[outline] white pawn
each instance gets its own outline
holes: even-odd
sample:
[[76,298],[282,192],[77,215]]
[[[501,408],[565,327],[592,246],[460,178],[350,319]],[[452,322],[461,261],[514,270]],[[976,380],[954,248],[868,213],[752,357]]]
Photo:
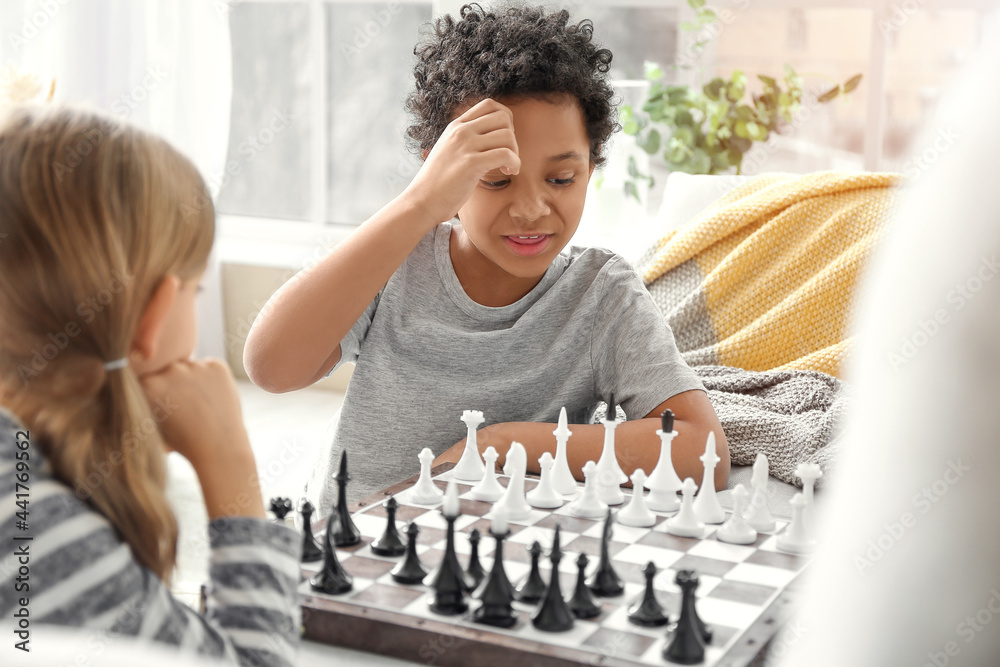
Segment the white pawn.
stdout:
[[579,487],[569,467],[567,456],[567,441],[572,432],[568,429],[566,408],[562,407],[560,413],[557,427],[553,432],[557,441],[555,464],[553,471],[553,484],[556,491],[567,496],[576,495],[579,491]]
[[621,505],[624,501],[624,494],[616,477],[613,470],[607,467],[602,469],[598,461],[595,471],[595,482],[598,494],[602,502],[610,506]]
[[608,508],[607,504],[601,501],[596,489],[596,463],[592,461],[587,461],[583,468],[585,483],[582,493],[568,505],[567,510],[570,515],[579,517],[592,518],[599,518],[605,516]]
[[749,494],[743,484],[739,484],[732,490],[733,504],[733,511],[728,521],[720,527],[716,535],[719,540],[734,544],[752,544],[757,538],[757,531],[749,525],[743,515],[743,510]]
[[512,473],[505,492],[495,507],[504,507],[507,513],[507,519],[515,521],[523,521],[531,515],[531,508],[525,498],[524,484],[526,471],[526,451],[521,443],[514,441],[511,445],[507,455],[507,463]]
[[479,453],[477,441],[477,427],[484,422],[483,412],[476,410],[464,410],[461,419],[467,426],[467,435],[465,447],[461,458],[452,471],[452,478],[463,481],[478,481],[483,478],[485,467]]
[[797,467],[794,474],[803,481],[803,495],[806,502],[804,513],[804,517],[806,530],[809,535],[814,537],[816,530],[814,492],[815,482],[822,477],[822,471],[817,463],[800,463]]
[[751,526],[759,532],[773,532],[777,525],[768,507],[767,489],[769,477],[768,462],[766,456],[762,453],[758,453],[753,466],[752,479],[751,483],[753,491],[751,496],[750,503],[745,515]]
[[410,492],[409,498],[411,502],[418,504],[429,505],[433,505],[442,501],[444,494],[433,482],[431,476],[431,465],[435,457],[430,448],[424,448],[418,456],[421,466],[420,474],[417,482]]
[[804,518],[806,503],[803,494],[800,492],[795,494],[790,503],[792,507],[792,521],[777,538],[776,545],[779,550],[794,554],[802,554],[811,552],[816,547],[816,540],[809,535],[806,527]]
[[655,432],[661,438],[661,447],[659,460],[643,486],[651,491],[646,500],[647,506],[652,510],[658,512],[667,512],[676,511],[679,506],[679,500],[676,493],[682,488],[682,482],[678,476],[672,462],[672,441],[679,433],[674,430],[667,432],[660,429]]
[[504,494],[504,487],[496,480],[496,468],[495,466],[498,455],[494,447],[490,446],[484,452],[485,465],[484,476],[469,492],[469,496],[474,499],[491,502],[496,502]]
[[656,515],[647,508],[644,495],[643,484],[646,479],[645,471],[637,468],[631,478],[633,491],[631,500],[627,506],[616,515],[617,521],[624,525],[638,527],[650,527],[656,523]]
[[[613,482],[617,487],[629,480],[617,461],[614,432],[618,424],[616,418],[616,407],[613,401],[609,402],[607,414],[603,422],[605,433],[602,453],[597,463],[597,469],[600,481],[605,479],[609,481],[601,483],[609,485]],[[618,503],[608,503],[611,504],[618,504],[623,501],[619,499]]]
[[720,460],[716,453],[716,442],[714,432],[710,430],[707,438],[705,452],[700,458],[704,466],[703,480],[699,491],[694,503],[694,509],[700,519],[709,524],[719,524],[725,520],[725,513],[718,500],[715,487],[714,472],[717,465]]
[[693,508],[693,494],[698,486],[691,477],[685,479],[682,485],[682,500],[679,513],[666,521],[666,529],[668,533],[679,536],[701,538],[705,531],[705,524],[700,521]]
[[532,507],[546,509],[553,509],[561,507],[564,502],[563,497],[555,490],[553,482],[553,472],[554,460],[550,452],[544,452],[539,460],[540,471],[540,480],[536,488],[527,494],[527,501]]

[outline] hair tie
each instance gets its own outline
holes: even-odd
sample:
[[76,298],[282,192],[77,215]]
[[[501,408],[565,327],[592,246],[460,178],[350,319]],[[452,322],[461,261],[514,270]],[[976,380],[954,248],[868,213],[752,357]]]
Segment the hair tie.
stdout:
[[117,360],[109,361],[104,363],[104,368],[108,371],[114,370],[126,367],[128,364],[128,357],[123,357]]

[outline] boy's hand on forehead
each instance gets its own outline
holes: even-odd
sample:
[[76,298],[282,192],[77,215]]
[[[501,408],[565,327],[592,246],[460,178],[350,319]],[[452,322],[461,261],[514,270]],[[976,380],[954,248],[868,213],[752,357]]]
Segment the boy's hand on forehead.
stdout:
[[486,173],[497,170],[506,175],[518,174],[520,166],[517,143],[514,135],[513,114],[509,108],[490,98],[486,98],[465,111],[451,121],[425,158],[424,163],[404,194],[428,215],[427,223],[434,225],[452,219],[469,198]]

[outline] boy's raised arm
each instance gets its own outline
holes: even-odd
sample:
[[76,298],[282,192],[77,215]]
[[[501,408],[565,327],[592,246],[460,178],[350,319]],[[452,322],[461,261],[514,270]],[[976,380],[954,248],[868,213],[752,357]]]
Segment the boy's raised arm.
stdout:
[[282,393],[307,387],[322,378],[341,358],[340,342],[400,265],[428,232],[441,222],[452,219],[471,194],[482,175],[496,168],[515,174],[520,167],[510,109],[493,100],[485,98],[452,121],[427,156],[421,168],[407,189],[358,227],[316,266],[299,272],[271,297],[253,324],[247,339],[242,361],[252,382],[268,391]]

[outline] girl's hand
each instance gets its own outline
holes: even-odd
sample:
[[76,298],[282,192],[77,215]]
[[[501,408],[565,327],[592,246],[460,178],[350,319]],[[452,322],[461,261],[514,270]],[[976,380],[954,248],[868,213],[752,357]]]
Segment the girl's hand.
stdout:
[[487,97],[450,122],[425,159],[423,165],[404,193],[422,210],[426,212],[434,225],[454,218],[486,173],[497,169],[506,174],[517,174],[520,167],[517,144],[514,136],[513,115],[509,108]]
[[197,470],[202,466],[252,453],[244,425],[235,380],[227,364],[217,359],[183,360],[172,363],[162,370],[139,378],[150,404],[162,408],[167,418],[158,425],[169,449],[176,451],[188,459]]

